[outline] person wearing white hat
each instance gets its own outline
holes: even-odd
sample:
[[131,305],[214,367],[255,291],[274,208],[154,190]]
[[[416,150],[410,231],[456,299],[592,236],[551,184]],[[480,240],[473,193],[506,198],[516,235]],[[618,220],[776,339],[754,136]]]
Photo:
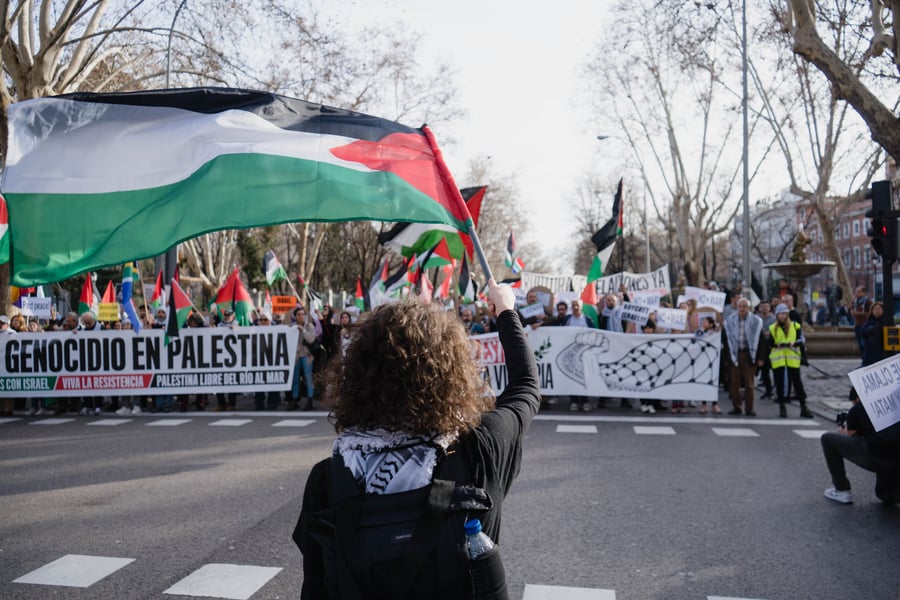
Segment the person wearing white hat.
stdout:
[[788,386],[789,381],[798,398],[800,403],[800,416],[806,418],[813,417],[806,404],[806,395],[800,375],[801,355],[801,346],[805,341],[800,323],[792,322],[789,315],[790,309],[786,304],[779,304],[775,311],[776,321],[769,327],[771,348],[769,356],[774,378],[777,398],[779,405],[779,415],[782,419],[787,417],[786,407]]

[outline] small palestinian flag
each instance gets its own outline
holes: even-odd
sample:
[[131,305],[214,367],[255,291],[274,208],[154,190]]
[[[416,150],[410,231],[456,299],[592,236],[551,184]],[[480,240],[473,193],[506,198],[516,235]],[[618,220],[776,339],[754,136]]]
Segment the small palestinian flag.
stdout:
[[240,277],[238,268],[235,268],[218,292],[214,300],[220,318],[224,318],[224,311],[231,311],[235,313],[235,319],[238,324],[242,326],[246,326],[251,324],[251,315],[253,308],[253,304],[250,296]]
[[446,239],[441,239],[438,243],[416,261],[420,271],[452,264],[453,260],[450,254]]
[[173,278],[171,282],[171,287],[169,296],[167,322],[166,325],[166,342],[170,338],[179,336],[179,332],[184,326],[193,309],[192,302],[179,285],[177,281]]
[[365,303],[363,291],[360,278],[358,278],[356,288],[354,300],[355,305],[360,312],[364,312]]
[[287,273],[276,256],[273,250],[269,249],[265,253],[263,261],[263,268],[268,286],[270,287],[276,282],[280,280],[287,280],[288,276]]
[[116,299],[114,287],[112,281],[109,281],[102,297],[101,300],[102,303],[116,303]]
[[162,271],[160,271],[157,277],[154,289],[149,305],[155,311],[163,305],[163,298],[164,292],[163,288]]
[[466,257],[463,257],[459,278],[459,293],[465,303],[471,303],[475,301],[477,293],[476,287],[470,273],[468,263]]
[[93,287],[91,277],[91,273],[87,273],[85,279],[79,299],[78,310],[79,315],[89,312],[96,314],[94,307],[94,300]]

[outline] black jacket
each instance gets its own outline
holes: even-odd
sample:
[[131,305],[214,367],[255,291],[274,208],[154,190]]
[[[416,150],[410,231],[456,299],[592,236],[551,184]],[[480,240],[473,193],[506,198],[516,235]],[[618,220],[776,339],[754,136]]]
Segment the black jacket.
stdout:
[[[493,508],[482,517],[483,531],[497,543],[500,539],[500,529],[502,502],[520,470],[524,435],[540,405],[540,391],[535,360],[517,313],[510,310],[502,313],[497,320],[498,334],[505,353],[509,384],[497,400],[495,409],[483,415],[481,424],[448,449],[448,460],[458,456],[467,462],[465,471],[473,474],[474,481],[456,483],[472,483],[487,490],[493,501]],[[303,585],[301,599],[322,599],[328,597],[324,587],[324,569],[320,546],[298,525],[293,538],[303,554]],[[307,480],[302,503],[301,520],[304,513],[321,511],[328,506],[328,458],[314,465]]]

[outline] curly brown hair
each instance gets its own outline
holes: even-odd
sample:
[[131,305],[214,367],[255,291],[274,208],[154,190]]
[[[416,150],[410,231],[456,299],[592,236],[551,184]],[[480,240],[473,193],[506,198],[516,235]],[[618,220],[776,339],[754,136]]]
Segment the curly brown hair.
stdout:
[[392,431],[402,431],[412,435],[461,433],[477,426],[483,414],[494,407],[495,401],[481,374],[472,344],[460,322],[453,314],[416,301],[381,305],[361,322],[344,360],[332,362],[329,379],[328,393],[332,408],[335,428],[339,432],[352,428],[368,430],[382,428]]

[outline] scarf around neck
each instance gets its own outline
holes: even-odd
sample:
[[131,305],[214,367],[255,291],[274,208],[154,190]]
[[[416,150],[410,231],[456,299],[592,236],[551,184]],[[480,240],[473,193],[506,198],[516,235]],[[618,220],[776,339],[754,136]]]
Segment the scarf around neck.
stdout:
[[456,439],[456,435],[424,436],[413,436],[403,432],[378,429],[365,431],[353,429],[342,432],[334,443],[333,453],[342,457],[358,484],[363,485],[366,494],[389,494],[419,489],[431,483],[438,456],[437,448],[444,450]]

